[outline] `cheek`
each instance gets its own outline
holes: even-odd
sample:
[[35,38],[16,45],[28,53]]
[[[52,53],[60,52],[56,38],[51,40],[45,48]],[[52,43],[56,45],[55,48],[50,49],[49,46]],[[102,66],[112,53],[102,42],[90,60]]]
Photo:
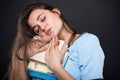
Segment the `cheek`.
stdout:
[[58,18],[51,18],[53,19],[49,19],[48,23],[50,28],[51,26],[52,28],[52,35],[56,35],[54,36],[58,35],[58,34],[62,27],[62,23],[60,19]]

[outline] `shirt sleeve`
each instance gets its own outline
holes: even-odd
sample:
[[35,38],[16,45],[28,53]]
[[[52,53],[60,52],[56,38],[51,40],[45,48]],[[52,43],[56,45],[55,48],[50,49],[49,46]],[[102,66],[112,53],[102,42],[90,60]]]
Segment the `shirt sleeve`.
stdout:
[[[85,38],[83,43],[80,43],[79,42],[78,46],[81,45],[82,45],[82,46],[81,49],[82,50],[78,50],[79,54],[79,67],[81,74],[81,79],[84,80],[97,79],[101,78],[102,80],[103,76],[103,72],[104,60],[104,53],[100,45],[100,43],[98,37],[94,35],[90,35],[86,38]],[[84,44],[83,46],[82,44]]]

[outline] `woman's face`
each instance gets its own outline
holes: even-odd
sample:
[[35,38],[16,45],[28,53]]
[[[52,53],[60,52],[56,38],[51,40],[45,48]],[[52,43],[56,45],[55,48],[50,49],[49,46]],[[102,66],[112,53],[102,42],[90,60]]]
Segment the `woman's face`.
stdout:
[[62,22],[60,16],[60,11],[57,9],[53,9],[54,12],[49,11],[49,10],[40,9],[36,9],[32,11],[28,19],[28,23],[33,31],[40,36],[46,36],[44,35],[53,36],[57,36],[62,28]]

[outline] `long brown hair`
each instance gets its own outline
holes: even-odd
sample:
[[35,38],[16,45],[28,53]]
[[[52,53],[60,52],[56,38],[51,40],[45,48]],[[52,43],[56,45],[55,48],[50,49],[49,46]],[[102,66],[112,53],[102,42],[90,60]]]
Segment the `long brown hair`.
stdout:
[[[34,30],[31,30],[29,25],[28,24],[28,19],[31,12],[36,9],[45,9],[51,11],[55,8],[55,7],[42,3],[36,2],[32,2],[34,3],[31,3],[26,6],[25,7],[21,12],[19,16],[17,33],[12,49],[11,62],[9,68],[9,80],[17,80],[15,79],[19,80],[20,78],[17,77],[20,76],[16,73],[18,73],[18,65],[19,67],[18,63],[20,60],[23,61],[24,69],[25,72],[24,73],[28,74],[26,72],[26,68],[28,60],[28,53],[26,51],[27,46],[28,42],[32,39],[34,35],[37,35],[32,31]],[[73,29],[63,16],[61,12],[61,14],[60,17],[63,22],[63,27],[64,25],[65,29],[74,34],[76,34],[75,30]],[[27,75],[25,76],[28,77]]]

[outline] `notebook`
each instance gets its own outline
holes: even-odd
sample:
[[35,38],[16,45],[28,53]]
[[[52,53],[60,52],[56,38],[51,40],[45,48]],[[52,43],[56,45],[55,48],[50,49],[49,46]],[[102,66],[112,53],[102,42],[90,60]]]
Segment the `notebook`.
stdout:
[[[51,80],[58,80],[56,76],[52,71],[47,65],[44,56],[45,58],[45,55],[46,51],[42,52],[41,52],[31,57],[30,56],[30,60],[28,64],[27,69],[29,76],[40,79]],[[65,67],[67,60],[68,56],[68,52],[66,52],[64,58],[63,59],[63,63],[62,61],[63,69]],[[64,45],[65,41],[61,40],[59,40],[58,43],[59,50],[61,50],[62,46]]]

